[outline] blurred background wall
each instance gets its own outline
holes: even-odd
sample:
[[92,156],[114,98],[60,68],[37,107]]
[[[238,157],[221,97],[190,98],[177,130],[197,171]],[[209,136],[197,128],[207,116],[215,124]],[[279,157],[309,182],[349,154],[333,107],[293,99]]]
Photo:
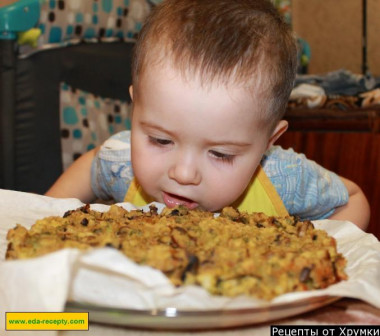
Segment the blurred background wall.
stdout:
[[[323,73],[343,68],[356,73],[362,73],[362,16],[362,0],[292,0],[292,22],[293,28],[299,37],[303,38],[309,43],[311,50],[311,57],[308,70],[309,73]],[[367,0],[367,62],[370,72],[376,76],[380,76],[380,0]]]

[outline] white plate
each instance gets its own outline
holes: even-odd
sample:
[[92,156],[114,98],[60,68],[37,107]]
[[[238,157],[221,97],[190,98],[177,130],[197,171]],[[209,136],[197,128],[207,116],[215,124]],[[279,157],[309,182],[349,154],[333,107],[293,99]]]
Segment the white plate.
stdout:
[[175,329],[180,330],[213,329],[252,325],[276,320],[301,314],[329,304],[340,299],[339,297],[331,296],[321,296],[304,299],[285,304],[275,304],[257,308],[222,310],[188,311],[181,311],[174,308],[168,308],[160,310],[134,310],[104,307],[84,304],[73,302],[68,302],[66,306],[66,311],[73,312],[89,312],[89,318],[90,322],[102,323],[123,326],[150,329]]

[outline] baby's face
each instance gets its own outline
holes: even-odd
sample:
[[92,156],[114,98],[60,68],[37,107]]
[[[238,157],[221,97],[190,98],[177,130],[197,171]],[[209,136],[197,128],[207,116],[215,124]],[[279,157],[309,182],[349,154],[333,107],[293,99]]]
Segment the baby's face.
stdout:
[[182,204],[190,208],[200,207],[206,210],[215,211],[233,203],[245,190],[271,140],[267,127],[259,126],[259,104],[255,103],[246,90],[232,85],[228,87],[216,83],[202,87],[197,79],[185,80],[174,70],[167,66],[163,65],[148,70],[141,78],[138,90],[138,96],[134,97],[134,107],[132,125],[132,162],[135,175],[138,181],[147,194],[170,207]]

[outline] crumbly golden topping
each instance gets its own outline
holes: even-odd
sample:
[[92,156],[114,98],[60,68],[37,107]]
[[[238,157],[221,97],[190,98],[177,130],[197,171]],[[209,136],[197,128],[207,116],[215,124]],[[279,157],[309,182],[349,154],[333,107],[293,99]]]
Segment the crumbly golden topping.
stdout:
[[129,211],[113,204],[107,212],[94,211],[87,205],[78,209],[66,212],[63,217],[53,216],[39,220],[28,230],[19,225],[9,231],[7,237],[9,242],[6,259],[21,259],[35,257],[64,248],[78,248],[83,250],[98,247],[109,247],[117,249],[139,264],[148,265],[160,270],[177,286],[192,284],[200,285],[214,295],[236,296],[242,294],[268,300],[288,292],[324,288],[347,278],[345,271],[346,259],[336,250],[336,241],[324,231],[315,229],[310,221],[299,221],[294,217],[270,217],[260,213],[246,214],[230,207],[224,208],[219,216],[215,218],[214,213],[180,207],[172,209],[166,208],[159,214],[153,205],[147,213],[140,210]]

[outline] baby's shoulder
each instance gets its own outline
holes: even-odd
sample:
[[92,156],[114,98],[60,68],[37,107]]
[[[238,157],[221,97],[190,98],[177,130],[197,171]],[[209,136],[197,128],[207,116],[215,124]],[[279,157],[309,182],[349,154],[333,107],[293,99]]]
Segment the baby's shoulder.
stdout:
[[127,148],[131,147],[130,146],[131,138],[131,134],[130,130],[125,130],[114,134],[105,141],[102,146],[106,149],[113,150],[117,150]]
[[296,153],[293,149],[284,149],[278,146],[274,146],[265,153],[261,165],[278,193],[289,213],[299,216],[302,219],[318,219],[327,218],[331,215],[335,208],[346,203],[348,199],[348,195],[347,190],[339,177],[334,173],[324,168],[313,160],[307,159],[305,155],[300,153]]
[[113,161],[119,161],[130,160],[131,142],[131,134],[129,130],[127,130],[115,134],[110,137],[101,145],[99,152],[99,158],[104,160]]
[[264,155],[261,164],[265,171],[269,173],[280,170],[286,170],[288,173],[291,172],[295,173],[301,169],[309,166],[310,162],[304,154],[295,152],[292,148],[285,149],[280,146],[272,146]]

